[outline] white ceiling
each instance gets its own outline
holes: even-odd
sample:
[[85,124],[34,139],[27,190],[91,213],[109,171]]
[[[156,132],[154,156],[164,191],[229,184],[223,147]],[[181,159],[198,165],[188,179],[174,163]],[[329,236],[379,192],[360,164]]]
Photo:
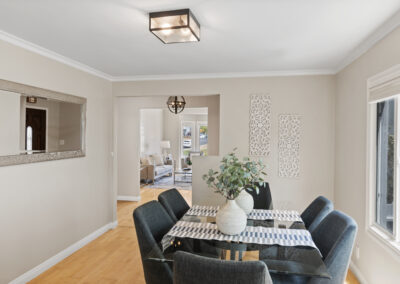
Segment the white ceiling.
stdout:
[[[329,72],[336,69],[347,56],[380,26],[400,9],[400,0],[228,0],[112,0],[0,0],[0,30],[86,65],[114,77],[125,76],[146,76],[180,74],[233,73],[306,70],[318,72]],[[197,43],[176,44],[164,45],[148,29],[148,12],[176,9],[190,8],[201,24],[201,41]]]

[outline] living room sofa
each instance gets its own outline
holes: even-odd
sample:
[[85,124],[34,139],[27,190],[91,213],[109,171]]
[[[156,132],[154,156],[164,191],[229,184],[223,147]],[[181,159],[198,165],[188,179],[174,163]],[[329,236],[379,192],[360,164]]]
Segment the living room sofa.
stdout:
[[155,154],[151,155],[141,155],[141,169],[140,176],[141,180],[147,183],[152,183],[156,180],[164,176],[169,176],[173,174],[174,168],[174,164],[172,159],[165,159],[159,154]]

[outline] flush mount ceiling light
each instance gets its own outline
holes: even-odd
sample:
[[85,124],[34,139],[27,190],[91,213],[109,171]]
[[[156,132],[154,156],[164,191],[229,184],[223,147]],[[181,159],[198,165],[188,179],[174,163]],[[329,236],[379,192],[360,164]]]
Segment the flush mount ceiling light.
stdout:
[[184,98],[183,96],[177,97],[179,96],[170,96],[168,99],[167,104],[168,108],[172,113],[177,114],[183,111],[185,107],[186,103]]
[[159,12],[154,12],[149,14],[149,27],[150,31],[164,43],[174,43],[193,42],[200,41],[200,25],[194,16],[189,9],[182,9],[178,10]]

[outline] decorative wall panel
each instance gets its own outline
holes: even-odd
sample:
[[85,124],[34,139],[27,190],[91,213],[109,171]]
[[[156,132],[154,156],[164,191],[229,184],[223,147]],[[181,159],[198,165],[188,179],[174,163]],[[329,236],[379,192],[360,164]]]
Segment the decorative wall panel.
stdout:
[[281,114],[279,117],[279,130],[278,153],[278,173],[279,177],[290,178],[295,178],[299,177],[300,171],[299,165],[300,163],[300,143],[301,121],[301,116],[292,114]]
[[250,96],[250,113],[249,142],[249,156],[268,156],[270,151],[270,140],[271,118],[270,120],[271,112],[271,99],[269,95],[259,94],[254,94]]

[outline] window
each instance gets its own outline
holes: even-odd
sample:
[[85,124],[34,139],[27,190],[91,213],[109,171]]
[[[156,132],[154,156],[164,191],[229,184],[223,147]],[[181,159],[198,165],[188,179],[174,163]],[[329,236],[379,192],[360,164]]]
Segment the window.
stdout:
[[377,103],[376,110],[377,125],[376,130],[376,194],[376,209],[375,220],[378,225],[391,234],[393,234],[393,216],[394,210],[393,206],[394,188],[395,160],[394,152],[395,140],[395,99],[392,99]]
[[189,153],[194,150],[194,142],[195,142],[193,138],[194,131],[194,123],[192,122],[183,122],[182,125],[182,139],[181,137],[182,145],[182,157],[184,158],[189,157]]
[[208,154],[208,128],[206,123],[199,123],[198,126],[198,135],[199,143],[198,141],[199,148],[200,149],[198,149],[202,156],[207,156]]
[[393,69],[385,71],[368,79],[367,84],[368,93],[367,102],[367,144],[367,195],[366,228],[368,232],[377,242],[390,251],[400,255],[400,138],[400,65]]
[[182,121],[181,132],[182,136],[181,137],[181,158],[185,158],[189,157],[194,154],[204,156],[208,156],[208,130],[207,121]]

